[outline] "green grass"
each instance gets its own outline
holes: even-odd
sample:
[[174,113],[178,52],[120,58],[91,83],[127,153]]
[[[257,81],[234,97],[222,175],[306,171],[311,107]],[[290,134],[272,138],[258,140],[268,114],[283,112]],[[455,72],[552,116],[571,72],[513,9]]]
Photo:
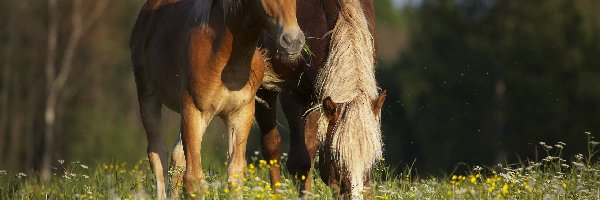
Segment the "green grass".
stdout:
[[[600,199],[600,164],[597,160],[596,143],[588,133],[588,152],[576,156],[568,163],[562,156],[562,151],[566,144],[560,143],[554,145],[540,144],[546,151],[546,157],[539,161],[527,161],[513,165],[502,165],[486,168],[474,166],[462,173],[451,174],[445,177],[433,177],[421,178],[415,175],[410,167],[405,168],[402,173],[396,174],[386,165],[382,164],[374,170],[369,198],[374,199]],[[154,187],[152,175],[146,160],[142,160],[132,165],[124,163],[110,163],[88,166],[78,162],[62,163],[54,169],[54,176],[50,181],[43,183],[37,181],[37,177],[19,172],[8,172],[0,169],[0,199],[141,199],[154,198]],[[200,194],[194,194],[196,198],[215,199],[229,199],[241,196],[245,199],[292,199],[299,195],[294,183],[294,178],[285,173],[280,193],[275,192],[268,178],[268,169],[278,163],[270,163],[253,156],[249,161],[246,178],[243,185],[238,185],[230,190],[226,183],[225,165],[205,169],[209,186]],[[314,182],[312,191],[308,196],[312,199],[333,199],[332,191],[318,177]]]

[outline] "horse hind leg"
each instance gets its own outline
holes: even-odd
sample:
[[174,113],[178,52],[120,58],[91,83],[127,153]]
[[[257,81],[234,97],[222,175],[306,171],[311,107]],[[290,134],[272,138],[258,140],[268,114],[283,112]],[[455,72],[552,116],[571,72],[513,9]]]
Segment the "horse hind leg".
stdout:
[[261,134],[261,150],[264,157],[271,165],[270,172],[271,183],[276,189],[281,180],[280,157],[281,159],[281,137],[277,129],[276,114],[276,106],[277,94],[278,93],[264,90],[259,90],[256,95],[264,100],[267,105],[260,104],[256,104],[256,120],[260,128]]
[[181,197],[181,192],[183,188],[183,178],[186,166],[183,145],[181,137],[181,127],[180,130],[179,135],[175,144],[173,148],[170,167],[169,171],[171,175],[171,182],[170,186],[171,186],[170,194],[171,198],[178,199]]
[[139,98],[140,110],[143,125],[146,132],[148,144],[147,151],[151,168],[155,176],[155,183],[157,191],[157,199],[165,199],[166,197],[165,183],[167,158],[167,147],[160,131],[161,115],[161,107],[162,105],[155,96],[145,96],[141,95]]

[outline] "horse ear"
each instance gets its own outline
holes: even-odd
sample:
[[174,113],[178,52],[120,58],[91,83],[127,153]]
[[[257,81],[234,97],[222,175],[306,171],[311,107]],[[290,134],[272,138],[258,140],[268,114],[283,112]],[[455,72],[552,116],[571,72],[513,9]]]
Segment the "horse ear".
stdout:
[[377,115],[378,114],[380,113],[381,109],[387,95],[387,91],[385,90],[380,93],[378,98],[377,99],[372,101],[372,107],[373,113]]
[[338,108],[338,104],[332,101],[331,97],[326,97],[323,101],[322,106],[323,104],[323,109],[326,115],[331,118],[332,117],[338,114],[339,110]]

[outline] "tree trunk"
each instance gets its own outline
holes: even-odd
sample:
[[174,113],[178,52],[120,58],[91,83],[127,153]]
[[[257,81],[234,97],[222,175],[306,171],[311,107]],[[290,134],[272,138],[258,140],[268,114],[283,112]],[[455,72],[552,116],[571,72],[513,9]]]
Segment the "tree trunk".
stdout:
[[[2,57],[3,55],[2,64],[3,68],[2,77],[2,82],[0,92],[0,153],[0,157],[4,157],[4,146],[6,145],[7,139],[9,112],[10,109],[8,105],[9,103],[9,83],[10,83],[12,63],[11,58],[11,49],[15,46],[13,37],[14,33],[13,23],[14,16],[10,9],[5,9],[6,14],[7,24],[5,31],[7,44],[4,47]],[[12,1],[11,1],[6,6],[12,6]]]
[[57,92],[54,88],[54,84],[56,73],[56,52],[58,36],[57,0],[48,0],[48,9],[49,19],[47,53],[45,68],[46,70],[47,96],[44,114],[44,122],[45,122],[43,143],[42,160],[39,167],[40,173],[40,178],[45,181],[49,180],[51,173],[50,168],[50,164],[53,159],[52,156],[53,155],[54,125],[56,114],[55,108],[57,97]]
[[45,123],[44,146],[42,160],[40,167],[39,167],[42,180],[49,180],[50,176],[50,165],[53,159],[54,151],[55,127],[56,119],[59,114],[59,104],[65,101],[61,100],[61,96],[65,91],[65,84],[69,77],[73,67],[73,63],[80,40],[84,35],[100,17],[108,2],[107,0],[100,0],[96,1],[92,11],[88,17],[86,22],[84,22],[81,14],[82,8],[82,0],[73,0],[71,16],[71,32],[69,37],[61,59],[60,69],[57,72],[56,65],[57,61],[56,54],[58,26],[57,5],[57,0],[48,0],[48,8],[50,17],[48,37],[48,55],[46,60],[47,94],[45,113]]

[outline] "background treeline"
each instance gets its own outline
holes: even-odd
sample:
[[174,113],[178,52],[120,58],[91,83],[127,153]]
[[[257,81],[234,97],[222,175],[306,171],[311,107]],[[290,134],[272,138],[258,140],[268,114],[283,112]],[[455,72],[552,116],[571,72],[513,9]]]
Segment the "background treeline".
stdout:
[[[567,142],[567,154],[585,152],[585,131],[600,133],[600,11],[600,2],[592,0],[538,0],[416,1],[400,6],[393,6],[389,0],[375,0],[377,16],[379,53],[380,57],[378,77],[381,87],[388,90],[389,95],[382,114],[386,148],[386,162],[396,165],[415,164],[420,173],[449,172],[459,162],[484,165],[535,157],[538,141]],[[146,141],[139,117],[134,82],[130,64],[128,43],[130,32],[143,0],[54,0],[38,1],[2,0],[0,6],[0,168],[21,171],[44,170],[59,159],[78,160],[90,163],[110,161],[135,161],[145,157]],[[204,152],[210,164],[221,166],[225,153],[221,122],[216,122],[206,135]],[[178,130],[178,115],[164,109],[164,129],[170,146]],[[249,154],[257,149],[258,134],[253,134]],[[280,117],[282,134],[287,135],[285,119]]]

